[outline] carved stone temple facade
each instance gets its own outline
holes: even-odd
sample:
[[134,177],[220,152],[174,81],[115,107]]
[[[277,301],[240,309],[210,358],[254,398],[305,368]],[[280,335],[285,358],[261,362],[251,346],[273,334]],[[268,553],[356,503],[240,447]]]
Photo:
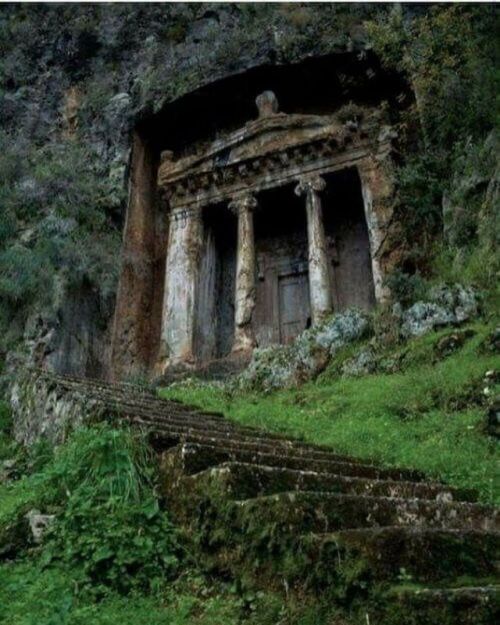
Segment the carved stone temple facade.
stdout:
[[[368,309],[385,300],[383,244],[391,217],[393,191],[391,145],[393,134],[378,107],[358,109],[356,114],[280,113],[277,98],[270,90],[257,95],[255,118],[223,135],[177,154],[170,150],[162,151],[157,169],[158,213],[165,219],[161,279],[156,280],[157,334],[151,333],[150,371],[160,375],[171,367],[197,367],[218,359],[248,357],[254,347],[289,342],[306,328],[317,323],[331,313],[353,306]],[[123,337],[124,309],[118,302],[114,329]]]
[[[158,184],[170,218],[167,251],[158,369],[163,370],[172,365],[194,365],[230,354],[250,351],[256,346],[289,341],[311,324],[317,323],[335,310],[335,295],[344,297],[346,304],[368,307],[385,297],[378,252],[383,234],[379,225],[391,184],[382,164],[387,166],[391,133],[380,125],[376,112],[343,124],[335,115],[286,114],[278,112],[278,100],[270,90],[257,97],[258,118],[194,154],[175,159],[172,152],[163,152],[158,173]],[[349,244],[359,249],[339,250],[331,220],[325,218],[325,211],[340,212],[342,207],[336,205],[335,172],[351,168],[354,182],[359,176],[359,191],[364,211],[353,227],[359,231]],[[343,252],[345,263],[353,265],[351,275],[336,275],[335,266]],[[219,214],[226,211],[224,232],[211,217],[210,211]],[[277,236],[266,242],[266,220]],[[354,286],[362,296],[349,299],[349,291]],[[322,199],[328,189],[328,205]],[[272,207],[273,196],[280,206]],[[353,284],[342,284],[342,278]]]

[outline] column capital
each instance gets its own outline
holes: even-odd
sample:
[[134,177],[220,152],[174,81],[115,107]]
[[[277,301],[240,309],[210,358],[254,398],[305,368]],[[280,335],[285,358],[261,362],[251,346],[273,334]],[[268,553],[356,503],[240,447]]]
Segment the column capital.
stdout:
[[228,206],[231,211],[236,214],[241,212],[252,211],[256,208],[258,204],[255,197],[252,193],[248,192],[241,195],[237,196],[231,200]]
[[177,227],[183,227],[188,221],[192,221],[197,220],[201,218],[201,208],[197,206],[193,207],[176,207],[172,208],[169,214],[170,219],[170,223],[175,225]]
[[319,192],[324,190],[326,186],[325,180],[319,175],[309,175],[305,176],[299,177],[297,186],[295,188],[295,192],[298,196],[309,193],[313,192]]

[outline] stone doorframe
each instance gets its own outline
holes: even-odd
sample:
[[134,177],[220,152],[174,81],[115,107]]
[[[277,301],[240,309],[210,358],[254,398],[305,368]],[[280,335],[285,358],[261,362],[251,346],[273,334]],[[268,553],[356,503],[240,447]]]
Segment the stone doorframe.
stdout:
[[361,120],[343,122],[335,115],[323,116],[279,113],[276,99],[272,92],[266,92],[256,99],[260,117],[195,154],[175,159],[172,151],[162,152],[158,175],[158,185],[170,216],[170,228],[167,253],[159,369],[180,363],[196,364],[193,344],[195,307],[201,243],[203,238],[201,210],[211,205],[223,203],[236,213],[238,220],[237,270],[235,294],[235,333],[233,351],[250,351],[255,344],[251,319],[255,306],[256,270],[253,212],[257,205],[256,194],[266,190],[295,183],[297,194],[304,196],[308,222],[309,277],[312,323],[317,323],[333,310],[321,204],[321,192],[325,187],[324,175],[346,168],[356,168],[360,176],[370,248],[376,302],[384,302],[389,294],[383,283],[383,270],[381,260],[382,245],[392,214],[393,185],[391,143],[394,135],[390,128],[382,124],[378,110],[368,110]]

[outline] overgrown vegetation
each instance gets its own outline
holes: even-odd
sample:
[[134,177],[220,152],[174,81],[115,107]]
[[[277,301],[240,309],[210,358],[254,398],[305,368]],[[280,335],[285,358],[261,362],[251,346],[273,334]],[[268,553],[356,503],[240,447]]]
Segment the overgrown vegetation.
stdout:
[[[173,525],[156,491],[155,461],[141,436],[130,431],[101,425],[76,431],[69,441],[55,451],[42,444],[17,456],[15,473],[0,480],[0,623],[11,625],[111,625],[125,622],[146,625],[219,625],[320,625],[331,611],[327,606],[302,605],[294,600],[286,602],[277,594],[251,591],[243,585],[205,577],[192,556],[190,546]],[[39,545],[31,538],[25,514],[35,509],[55,517]],[[10,423],[6,409],[2,414],[0,431],[2,442],[12,444],[9,438]]]
[[375,50],[387,66],[407,75],[415,94],[415,104],[408,110],[399,127],[400,136],[404,141],[416,126],[420,127],[419,139],[408,141],[403,165],[398,172],[398,208],[402,254],[398,275],[391,278],[396,297],[411,298],[417,297],[422,278],[466,281],[489,290],[499,274],[498,256],[495,251],[499,233],[497,216],[498,188],[498,95],[500,78],[498,67],[498,13],[495,5],[450,5],[429,7],[428,11],[407,16],[411,9],[395,5],[390,14],[367,23],[367,29]]
[[[423,296],[434,282],[474,284],[483,290],[487,318],[462,328],[441,330],[404,344],[365,340],[339,350],[322,376],[297,388],[267,394],[229,391],[219,386],[185,384],[162,391],[163,395],[224,412],[232,419],[330,446],[341,452],[392,465],[411,466],[457,486],[477,489],[483,502],[500,502],[497,485],[498,445],[484,428],[489,399],[498,393],[498,370],[498,355],[491,343],[499,281],[498,238],[498,9],[493,5],[454,5],[430,6],[424,11],[395,6],[391,11],[366,9],[367,33],[375,51],[387,66],[407,75],[416,96],[398,128],[404,151],[397,181],[398,246],[401,260],[388,282],[396,299],[406,306]],[[9,7],[0,14],[0,96],[5,125],[0,137],[0,357],[19,344],[29,315],[46,307],[56,310],[69,289],[85,284],[104,302],[111,302],[116,283],[120,223],[125,197],[126,136],[132,115],[157,109],[166,94],[179,96],[212,71],[234,72],[236,57],[254,57],[268,26],[282,58],[298,58],[305,48],[327,53],[337,45],[350,44],[358,21],[346,7],[277,7],[277,22],[273,7],[239,6],[244,27],[226,29],[227,43],[218,41],[207,55],[174,48],[188,38],[191,21],[204,18],[205,8],[115,7],[83,7],[74,20],[74,9]],[[12,441],[8,406],[0,402],[0,623],[7,625],[112,625],[131,622],[141,625],[330,625],[337,622],[328,601],[312,605],[270,593],[251,593],[243,583],[203,577],[157,493],[155,463],[139,435],[105,426],[83,429],[56,451],[41,443],[28,454]],[[41,545],[31,539],[25,514],[35,509],[55,517]],[[67,128],[66,96],[72,86],[81,94],[80,107]],[[114,96],[126,93],[133,111],[108,108]],[[375,324],[384,325],[383,311]]]
[[[399,346],[386,348],[359,343],[340,351],[329,367],[317,380],[296,388],[267,394],[232,392],[220,386],[190,383],[171,386],[161,391],[161,395],[222,412],[239,423],[287,433],[311,442],[328,445],[341,453],[375,460],[384,464],[413,467],[452,484],[478,490],[483,501],[500,501],[500,492],[494,486],[499,457],[497,443],[487,435],[484,428],[487,403],[485,373],[499,366],[499,355],[484,348],[494,326],[477,323],[467,327],[463,344],[449,339],[457,332],[449,329],[433,333]],[[366,349],[374,352],[372,373],[354,377],[342,374],[343,367]],[[494,396],[499,386],[489,388],[488,394]],[[444,347],[451,344],[450,353]]]
[[[100,176],[96,158],[80,143],[73,141],[47,145],[35,149],[18,141],[10,134],[3,131],[0,135],[0,252],[0,297],[2,301],[0,312],[1,335],[0,351],[7,351],[18,340],[27,316],[35,310],[58,307],[66,292],[85,283],[96,290],[102,302],[106,303],[114,292],[117,276],[116,257],[120,239],[113,217],[111,180]],[[120,198],[115,198],[115,212],[120,206]]]

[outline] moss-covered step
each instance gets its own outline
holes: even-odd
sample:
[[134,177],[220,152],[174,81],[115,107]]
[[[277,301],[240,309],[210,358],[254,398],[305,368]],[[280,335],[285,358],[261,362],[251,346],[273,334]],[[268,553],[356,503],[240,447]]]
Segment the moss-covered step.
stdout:
[[[187,444],[192,443],[196,446],[208,447],[210,449],[216,448],[237,454],[246,452],[248,458],[254,455],[256,459],[261,455],[303,459],[304,461],[335,462],[345,465],[354,464],[361,467],[365,467],[370,472],[379,468],[359,460],[353,460],[348,457],[308,448],[289,445],[280,441],[274,441],[263,438],[241,436],[236,432],[221,432],[191,428],[165,427],[158,423],[151,437],[152,441],[157,449],[168,448],[172,447],[172,441],[182,441]],[[392,472],[398,476],[404,473],[405,469],[399,469]],[[185,448],[182,453],[186,453]]]
[[333,454],[331,460],[323,459],[318,459],[308,454],[297,453],[292,449],[283,451],[279,448],[272,449],[273,453],[249,450],[245,449],[243,445],[228,446],[224,440],[211,441],[209,438],[198,441],[186,442],[170,452],[179,455],[180,469],[187,474],[193,474],[226,462],[241,462],[268,466],[335,474],[373,479],[401,480],[410,481],[420,481],[424,478],[421,472],[396,468],[383,468],[359,462],[346,462]]
[[494,577],[499,574],[500,542],[500,533],[492,531],[397,527],[383,527],[341,531],[329,534],[310,534],[302,537],[297,550],[296,560],[304,565],[304,576],[310,586],[318,588],[326,583],[332,570],[356,561],[362,563],[358,574],[373,582],[394,581],[441,582],[467,576],[477,578]]
[[474,501],[474,492],[456,489],[437,483],[369,479],[304,470],[300,470],[237,462],[228,462],[218,466],[184,478],[182,487],[189,491],[203,493],[217,488],[228,497],[238,499],[248,499],[263,495],[268,495],[291,491],[316,491],[403,498],[436,499],[442,501]]
[[264,527],[273,528],[274,533],[278,527],[284,532],[301,533],[311,532],[318,533],[326,533],[347,529],[393,526],[404,527],[427,527],[457,529],[499,530],[498,510],[480,504],[459,502],[441,502],[428,500],[395,498],[299,491],[297,492],[266,496],[235,502],[235,521],[238,533],[249,536],[262,532]]
[[[453,588],[395,588],[382,597],[377,608],[367,612],[370,625],[497,625],[500,621],[500,586],[466,586]],[[358,623],[363,623],[362,616]]]

